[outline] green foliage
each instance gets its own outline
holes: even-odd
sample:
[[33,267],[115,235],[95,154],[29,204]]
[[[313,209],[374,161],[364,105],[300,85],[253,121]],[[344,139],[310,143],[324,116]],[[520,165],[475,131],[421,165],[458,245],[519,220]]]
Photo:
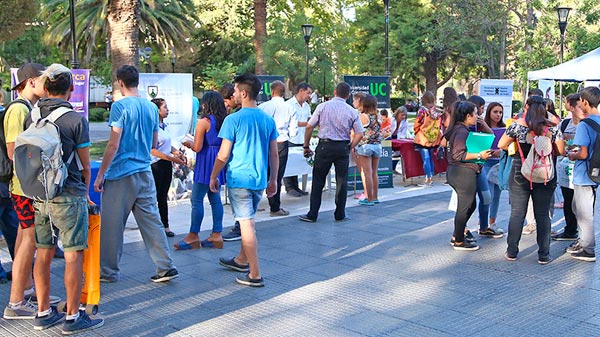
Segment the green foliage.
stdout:
[[91,122],[103,122],[107,120],[108,120],[109,115],[109,111],[107,111],[107,109],[99,107],[94,107],[89,109],[88,116],[88,120]]
[[10,41],[19,37],[24,33],[27,27],[27,24],[32,22],[37,13],[38,5],[37,1],[2,0],[0,14],[0,27],[2,27],[2,34],[0,34],[0,42]]
[[195,80],[196,83],[199,83],[200,87],[205,90],[214,90],[218,91],[223,84],[227,83],[231,83],[233,78],[237,72],[237,67],[230,63],[226,62],[227,63],[209,64],[205,66],[201,76],[198,76]]

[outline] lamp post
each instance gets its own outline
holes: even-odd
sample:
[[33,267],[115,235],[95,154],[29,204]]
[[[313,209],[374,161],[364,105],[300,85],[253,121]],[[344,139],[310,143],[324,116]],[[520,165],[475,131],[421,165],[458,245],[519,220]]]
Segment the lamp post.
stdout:
[[75,28],[75,9],[74,0],[70,0],[69,2],[70,12],[70,22],[71,40],[72,46],[71,65],[73,69],[77,69],[79,67],[79,63],[77,59],[76,33]]
[[[568,21],[568,16],[571,8],[567,7],[557,7],[556,9],[558,16],[558,23],[560,31],[561,37],[560,61],[561,65],[563,63],[564,49],[564,36],[566,29]],[[559,83],[559,91],[560,103],[559,108],[562,117],[563,110],[562,112],[563,105],[562,88],[562,80]]]
[[386,76],[390,76],[389,61],[389,0],[383,0],[385,8],[385,70],[386,68],[385,73]]
[[309,84],[309,43],[312,32],[312,30],[314,26],[309,24],[305,24],[301,25],[302,29],[306,46],[306,67],[305,82]]

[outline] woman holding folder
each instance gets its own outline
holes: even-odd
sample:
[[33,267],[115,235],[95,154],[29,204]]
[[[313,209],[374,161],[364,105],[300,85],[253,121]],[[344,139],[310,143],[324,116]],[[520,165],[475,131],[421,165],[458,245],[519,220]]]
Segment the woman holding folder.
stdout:
[[476,107],[472,102],[456,102],[449,129],[444,136],[448,143],[448,159],[449,165],[447,171],[448,182],[456,192],[458,197],[458,203],[454,221],[454,233],[451,241],[455,250],[473,251],[480,249],[475,241],[466,241],[464,233],[467,222],[476,208],[476,202],[477,180],[478,176],[482,171],[482,165],[479,163],[488,159],[492,153],[489,148],[477,151],[467,149],[467,140],[469,136],[469,127],[475,125],[477,121]]

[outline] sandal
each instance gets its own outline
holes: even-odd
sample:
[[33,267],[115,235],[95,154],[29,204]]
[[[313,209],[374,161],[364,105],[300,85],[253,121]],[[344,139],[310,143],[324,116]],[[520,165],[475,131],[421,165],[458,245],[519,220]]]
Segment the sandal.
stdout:
[[183,240],[182,240],[175,244],[174,245],[174,246],[176,250],[185,250],[198,249],[201,247],[201,243],[199,241],[195,241],[191,243],[188,243]]
[[174,237],[175,235],[175,233],[171,231],[165,231],[166,236],[169,237]]
[[206,240],[201,241],[201,246],[205,248],[212,248],[223,249],[223,242],[222,240],[218,241],[211,241],[208,239],[204,239]]

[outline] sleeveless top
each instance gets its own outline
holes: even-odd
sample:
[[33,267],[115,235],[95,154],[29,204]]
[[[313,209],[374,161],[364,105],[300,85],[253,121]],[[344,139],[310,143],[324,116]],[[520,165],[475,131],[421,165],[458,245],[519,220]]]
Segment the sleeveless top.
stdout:
[[[216,129],[216,118],[212,115],[208,115],[211,127],[208,132],[205,133],[203,145],[202,149],[196,154],[196,160],[194,168],[194,183],[198,183],[208,185],[210,182],[210,176],[218,153],[221,145],[222,139],[218,137],[218,132]],[[219,173],[218,178],[221,185],[225,184],[225,179],[226,167]]]
[[361,145],[368,144],[376,144],[374,145],[380,144],[383,138],[381,131],[381,119],[378,119],[378,114],[368,114],[369,120],[368,125],[364,126],[364,130],[363,137],[359,144]]

